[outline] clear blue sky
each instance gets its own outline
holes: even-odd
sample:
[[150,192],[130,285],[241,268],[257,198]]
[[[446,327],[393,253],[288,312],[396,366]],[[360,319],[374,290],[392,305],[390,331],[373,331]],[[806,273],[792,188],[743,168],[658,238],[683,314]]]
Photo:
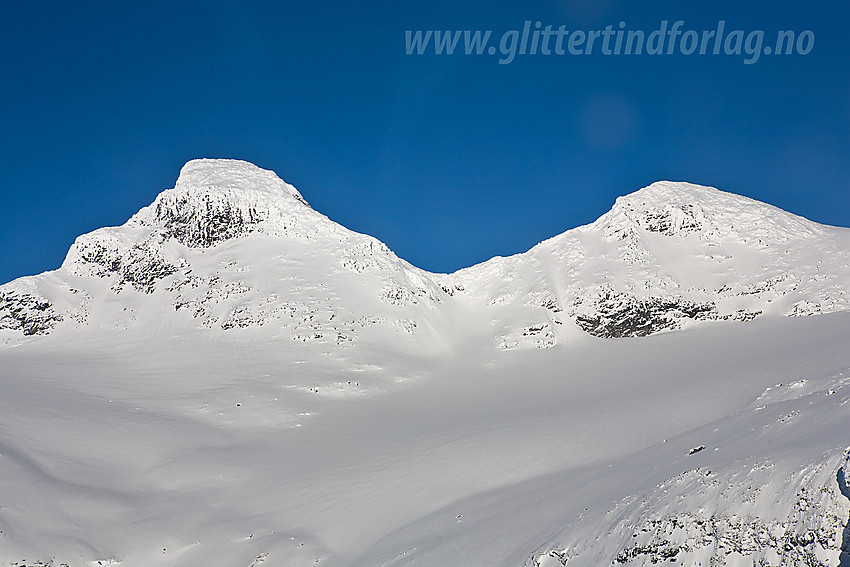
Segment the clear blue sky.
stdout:
[[[4,5],[0,28],[2,206],[0,210],[0,282],[58,267],[76,235],[122,222],[173,183],[183,162],[196,157],[242,158],[274,171],[298,188],[316,209],[350,228],[376,236],[413,264],[435,271],[451,271],[492,257],[524,251],[542,239],[595,219],[620,196],[660,179],[687,180],[751,196],[824,223],[850,226],[850,2],[783,2],[562,0],[543,2],[391,2],[369,5],[353,2],[17,2]],[[812,31],[816,41],[808,55],[761,56],[755,64],[744,65],[745,55],[603,55],[598,47],[589,55],[518,55],[511,64],[499,65],[500,55],[406,55],[405,30],[492,30],[491,45],[527,20],[568,30],[602,30],[608,25],[651,33],[664,21],[684,20],[683,30],[712,30],[724,19],[727,30],[764,30],[764,45],[773,45],[777,30]]]

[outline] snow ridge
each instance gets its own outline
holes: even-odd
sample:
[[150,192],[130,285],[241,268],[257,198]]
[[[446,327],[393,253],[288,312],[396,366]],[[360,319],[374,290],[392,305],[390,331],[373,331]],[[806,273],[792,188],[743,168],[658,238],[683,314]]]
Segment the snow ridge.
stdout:
[[[376,238],[351,232],[311,208],[298,191],[272,172],[238,160],[200,159],[185,164],[173,189],[164,191],[121,226],[100,229],[76,239],[59,271],[33,278],[44,294],[17,298],[7,292],[0,313],[0,332],[18,330],[34,336],[87,325],[87,313],[103,313],[104,292],[91,279],[102,280],[125,306],[117,320],[99,322],[100,327],[127,328],[140,310],[163,312],[158,302],[139,303],[121,291],[168,294],[175,313],[190,305],[202,325],[226,330],[282,322],[279,313],[292,310],[283,303],[273,281],[303,281],[303,265],[325,266],[318,278],[332,286],[320,298],[311,294],[317,304],[366,305],[348,320],[364,317],[401,321],[404,328],[438,328],[463,309],[458,303],[477,303],[475,310],[503,323],[493,342],[504,349],[552,347],[580,331],[601,338],[639,337],[710,321],[746,321],[764,315],[800,316],[850,309],[850,238],[847,230],[823,226],[752,199],[688,183],[661,181],[618,199],[611,210],[593,223],[555,236],[522,255],[492,260],[448,275],[432,274],[405,263]],[[289,260],[269,264],[264,282],[249,281],[264,260],[245,261],[253,252],[237,255],[225,251],[261,248],[271,257]],[[353,337],[351,323],[316,334]],[[340,268],[359,275],[349,284],[334,275]],[[422,299],[442,312],[422,311]],[[6,342],[19,335],[4,333]],[[68,289],[84,292],[70,296]],[[386,313],[385,305],[398,307]]]

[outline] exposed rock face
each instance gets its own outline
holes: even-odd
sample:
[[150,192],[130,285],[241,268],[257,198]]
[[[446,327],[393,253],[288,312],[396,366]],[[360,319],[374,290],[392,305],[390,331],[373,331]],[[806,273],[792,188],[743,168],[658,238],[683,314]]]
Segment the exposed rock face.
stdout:
[[178,271],[178,267],[170,263],[163,258],[147,242],[132,246],[118,272],[120,279],[115,285],[115,289],[119,291],[126,284],[130,284],[139,291],[146,293],[153,293],[157,282]]
[[666,560],[684,559],[685,555],[709,554],[711,564],[722,565],[727,563],[730,557],[751,556],[754,564],[790,566],[829,567],[831,559],[841,552],[841,534],[846,519],[833,491],[827,486],[813,494],[805,486],[798,491],[793,513],[788,518],[767,521],[757,516],[738,517],[737,515],[717,514],[702,517],[689,513],[674,514],[646,519],[643,524],[635,527],[633,540],[645,543],[636,543],[621,550],[614,559],[617,564],[630,565],[654,564]]
[[41,335],[48,334],[56,324],[62,321],[63,317],[55,312],[53,305],[48,301],[31,294],[0,289],[0,329],[19,330],[24,336]]
[[576,323],[585,331],[594,336],[605,338],[642,337],[659,331],[679,328],[681,319],[704,320],[717,318],[717,308],[713,302],[697,303],[677,297],[651,297],[644,299],[639,299],[629,293],[618,293],[607,287],[597,294],[578,298],[574,306],[574,315]]
[[130,226],[162,227],[165,238],[172,238],[189,247],[208,248],[218,243],[263,229],[262,225],[267,223],[266,229],[285,231],[296,228],[298,215],[317,216],[297,190],[277,177],[274,173],[237,160],[194,160],[184,166],[175,187],[160,194],[152,205],[141,210],[128,222]]
[[199,212],[193,202],[186,198],[175,200],[167,204],[161,202],[157,203],[156,217],[164,224],[165,234],[190,247],[210,247],[216,243],[243,235],[254,230],[261,218],[255,209],[249,209],[244,215],[241,209],[232,207],[228,202],[213,202],[207,196]]
[[94,232],[79,238],[73,245],[63,266],[76,276],[91,277],[114,280],[112,290],[118,293],[128,285],[143,293],[152,293],[160,280],[179,271],[177,266],[164,258],[167,238],[161,229],[141,237],[137,242],[128,241],[115,233],[115,229],[100,229]]

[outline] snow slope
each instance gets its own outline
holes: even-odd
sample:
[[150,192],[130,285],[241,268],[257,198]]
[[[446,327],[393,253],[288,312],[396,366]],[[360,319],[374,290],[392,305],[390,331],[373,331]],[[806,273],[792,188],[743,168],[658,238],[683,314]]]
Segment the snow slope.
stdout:
[[61,268],[0,287],[0,565],[190,565],[467,566],[644,565],[664,561],[690,565],[850,565],[850,493],[844,480],[850,395],[849,230],[823,226],[750,199],[684,183],[660,182],[622,198],[595,223],[565,232],[516,257],[498,258],[453,274],[432,274],[411,266],[373,237],[351,232],[310,208],[298,191],[269,172],[235,160],[195,160],[185,165],[176,184],[122,225],[78,237]]

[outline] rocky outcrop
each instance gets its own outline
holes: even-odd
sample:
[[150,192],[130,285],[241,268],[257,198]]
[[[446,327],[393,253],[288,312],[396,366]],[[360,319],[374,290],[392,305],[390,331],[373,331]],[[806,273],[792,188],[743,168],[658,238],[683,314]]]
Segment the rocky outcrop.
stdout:
[[[641,567],[666,562],[684,565],[720,566],[729,564],[765,567],[828,567],[838,565],[839,558],[848,557],[847,527],[850,503],[826,465],[802,468],[797,478],[777,478],[769,473],[772,463],[756,463],[742,480],[736,474],[721,475],[702,469],[689,471],[660,484],[652,494],[644,496],[636,506],[631,498],[611,510],[607,515],[621,518],[614,527],[598,526],[611,531],[607,539],[556,546],[534,554],[525,562],[525,567],[579,566],[601,564]],[[777,499],[776,494],[787,494],[773,504],[772,511],[767,499]],[[776,514],[785,506],[789,508],[786,516]]]
[[238,160],[203,160],[192,160],[184,166],[174,188],[162,192],[150,206],[144,208],[131,218],[127,225],[160,228],[166,238],[172,238],[186,246],[196,248],[209,248],[219,243],[257,231],[268,230],[274,233],[288,232],[299,225],[299,216],[327,220],[311,209],[297,190],[272,172]]
[[62,321],[63,317],[55,311],[54,306],[47,300],[28,293],[22,293],[11,290],[7,291],[0,289],[0,329],[20,330],[24,336],[41,335],[48,334],[56,324]]
[[214,201],[207,196],[202,200],[200,209],[187,197],[178,198],[169,203],[161,202],[156,203],[156,216],[162,222],[166,235],[190,247],[210,247],[219,242],[240,236],[255,230],[262,217],[253,207],[244,212],[227,202]]
[[680,297],[651,297],[640,299],[629,293],[617,293],[608,286],[600,291],[578,298],[573,305],[573,314],[576,324],[589,334],[602,338],[642,337],[660,331],[679,328],[683,320],[705,320],[717,318],[717,309],[715,304],[709,302],[701,303],[686,300]]

